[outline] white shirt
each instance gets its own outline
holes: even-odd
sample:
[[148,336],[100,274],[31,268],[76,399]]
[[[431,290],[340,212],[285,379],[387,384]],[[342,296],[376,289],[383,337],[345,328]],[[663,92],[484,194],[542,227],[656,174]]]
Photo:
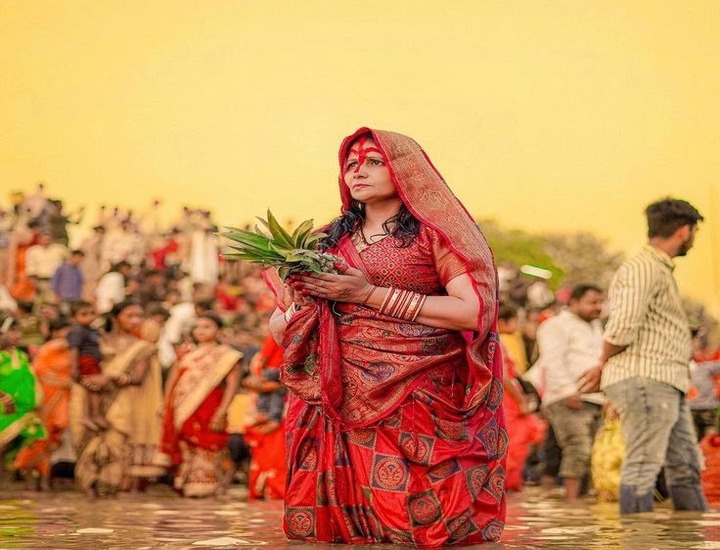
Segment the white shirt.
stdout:
[[163,327],[157,344],[159,357],[161,364],[164,368],[168,368],[172,365],[176,358],[174,345],[181,343],[184,336],[189,334],[198,319],[194,303],[190,302],[185,302],[173,306],[170,310],[170,317]]
[[96,299],[96,306],[98,313],[106,313],[110,311],[114,305],[124,300],[126,296],[125,291],[125,281],[123,275],[118,272],[108,272],[100,279],[95,291]]
[[[549,319],[540,325],[536,336],[540,354],[538,362],[544,377],[545,394],[543,396],[543,405],[548,405],[562,400],[578,393],[577,378],[597,365],[601,356],[603,343],[603,329],[599,320],[587,322],[568,310],[564,310],[554,317]],[[605,402],[602,393],[582,394],[583,401],[601,404]]]
[[45,247],[40,245],[36,245],[29,247],[26,253],[26,275],[33,276],[41,278],[50,279],[56,270],[63,262],[67,254],[67,248],[60,244],[55,243]]

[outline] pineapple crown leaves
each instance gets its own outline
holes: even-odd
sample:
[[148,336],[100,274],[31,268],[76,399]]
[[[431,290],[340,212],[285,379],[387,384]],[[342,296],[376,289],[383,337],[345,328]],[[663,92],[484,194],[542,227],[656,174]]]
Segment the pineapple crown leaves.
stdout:
[[313,220],[305,220],[291,233],[284,229],[269,209],[266,219],[258,218],[261,225],[255,227],[253,231],[229,227],[223,235],[233,243],[228,246],[233,252],[224,255],[230,260],[244,260],[262,264],[268,267],[277,267],[281,278],[285,279],[289,274],[303,272],[334,272],[333,264],[338,258],[318,250],[319,240],[327,235],[317,232],[313,233]]

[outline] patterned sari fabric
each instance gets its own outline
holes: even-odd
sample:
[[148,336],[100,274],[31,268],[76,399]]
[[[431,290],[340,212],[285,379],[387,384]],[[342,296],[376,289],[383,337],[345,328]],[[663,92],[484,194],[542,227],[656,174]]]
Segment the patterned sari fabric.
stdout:
[[[371,308],[349,303],[320,304],[314,308],[305,308],[291,319],[284,340],[286,351],[282,381],[292,390],[287,418],[288,484],[286,495],[285,530],[291,539],[353,543],[389,542],[434,547],[450,544],[466,545],[498,540],[503,530],[505,510],[504,459],[508,442],[502,414],[502,368],[496,331],[496,278],[493,259],[479,230],[414,141],[398,134],[372,131],[373,140],[383,150],[398,194],[422,225],[419,236],[406,248],[390,236],[358,252],[347,235],[332,252],[341,255],[350,265],[362,270],[373,285],[392,286],[431,295],[444,295],[447,282],[463,272],[470,277],[481,304],[477,331],[469,334],[435,328],[386,316]],[[355,137],[371,131],[363,129],[343,142],[340,164]],[[350,199],[341,180],[344,206]]]
[[16,463],[17,469],[36,469],[44,476],[50,475],[51,455],[61,445],[63,436],[69,425],[69,409],[71,389],[71,362],[69,348],[65,339],[55,339],[48,342],[41,347],[33,362],[33,369],[42,389],[43,401],[38,412],[41,420],[46,429],[48,437],[34,442],[19,453]]
[[[21,452],[36,441],[46,438],[46,433],[39,416],[35,410],[41,393],[38,388],[26,354],[18,349],[0,350],[0,390],[12,398],[14,405],[14,412],[6,412],[0,404],[0,449],[5,455],[5,459],[11,459],[17,451]],[[15,468],[24,466],[16,462]],[[0,467],[5,468],[4,463]]]
[[103,355],[102,372],[112,378],[123,374],[131,375],[141,361],[151,361],[141,384],[121,387],[112,386],[103,397],[106,420],[112,425],[110,429],[99,432],[80,429],[79,457],[76,467],[76,478],[83,491],[94,487],[100,495],[114,495],[129,478],[153,478],[163,475],[165,469],[160,459],[159,447],[161,435],[160,413],[162,409],[161,377],[160,366],[155,357],[155,346],[137,338],[127,348],[120,350],[113,349],[105,340],[100,343]]
[[201,347],[183,356],[178,366],[180,370],[178,379],[170,392],[165,414],[162,449],[171,459],[176,469],[175,488],[185,496],[199,497],[212,495],[226,483],[231,465],[227,446],[228,433],[211,431],[209,424],[221,403],[224,391],[222,383],[235,365],[242,357],[241,353],[225,345],[214,345]]

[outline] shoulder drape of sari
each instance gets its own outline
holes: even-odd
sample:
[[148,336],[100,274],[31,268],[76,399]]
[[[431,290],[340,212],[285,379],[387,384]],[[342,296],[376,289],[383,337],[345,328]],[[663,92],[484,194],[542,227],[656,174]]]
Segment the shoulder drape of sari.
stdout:
[[180,370],[175,384],[170,390],[166,404],[162,440],[162,450],[170,463],[180,466],[175,480],[176,486],[186,495],[210,494],[215,491],[220,480],[206,468],[210,462],[222,469],[227,451],[228,433],[210,430],[210,423],[222,400],[223,394],[222,382],[242,357],[242,353],[228,346],[217,345],[212,347],[205,347],[194,350],[183,356],[177,366]]
[[[212,391],[218,387],[232,369],[242,358],[242,353],[228,346],[218,345],[211,349],[201,348],[190,352],[181,359],[180,368],[184,371],[181,375],[172,391],[173,395],[173,422],[176,430],[180,430],[185,421],[194,413]],[[188,376],[190,370],[197,371],[197,376]]]

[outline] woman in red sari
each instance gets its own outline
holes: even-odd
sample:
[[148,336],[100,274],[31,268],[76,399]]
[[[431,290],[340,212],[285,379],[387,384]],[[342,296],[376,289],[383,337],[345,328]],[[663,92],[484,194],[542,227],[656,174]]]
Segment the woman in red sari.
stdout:
[[174,366],[167,383],[162,449],[171,459],[176,469],[174,486],[183,496],[202,497],[217,494],[224,490],[231,470],[226,429],[228,407],[237,390],[240,377],[238,363],[242,357],[241,353],[228,346],[220,344],[218,340],[222,329],[222,321],[215,313],[207,312],[200,316],[193,332],[197,347],[183,356]]
[[496,331],[497,281],[492,254],[473,220],[449,189],[418,144],[404,135],[362,128],[344,141],[340,149],[342,216],[324,229],[326,250],[343,258],[338,274],[324,274],[294,278],[279,297],[280,306],[271,319],[271,329],[286,347],[282,381],[292,390],[287,418],[288,448],[288,485],[286,493],[285,530],[290,538],[311,541],[358,543],[388,542],[433,547],[476,544],[500,539],[505,517],[504,458],[508,446],[502,411],[502,367]]

